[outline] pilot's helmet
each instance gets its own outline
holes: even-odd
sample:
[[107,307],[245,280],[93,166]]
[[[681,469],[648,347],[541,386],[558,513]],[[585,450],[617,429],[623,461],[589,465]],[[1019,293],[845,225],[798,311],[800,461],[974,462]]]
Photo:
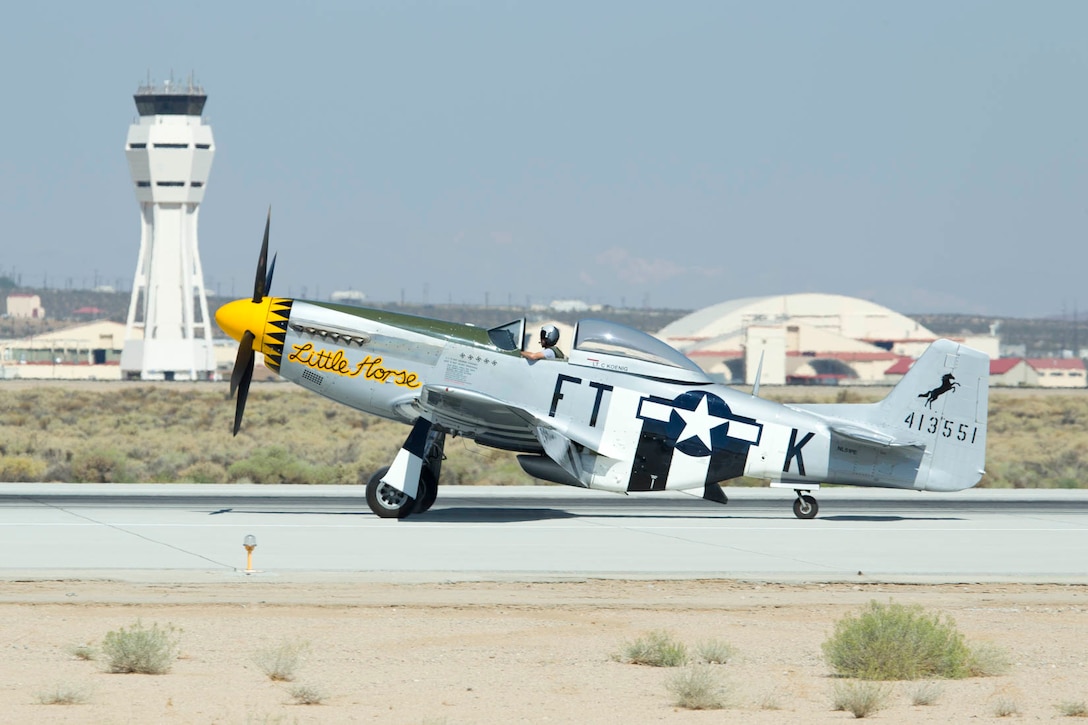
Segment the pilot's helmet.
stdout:
[[560,334],[557,327],[549,324],[541,328],[540,335],[541,344],[545,347],[551,347],[557,344]]

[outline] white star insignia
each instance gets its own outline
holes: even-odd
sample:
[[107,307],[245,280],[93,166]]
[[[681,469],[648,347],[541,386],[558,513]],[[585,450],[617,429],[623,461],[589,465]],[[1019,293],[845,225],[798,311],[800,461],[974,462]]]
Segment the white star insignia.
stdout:
[[729,420],[709,414],[707,398],[704,396],[694,411],[676,407],[676,411],[686,424],[676,441],[680,443],[691,438],[697,438],[704,444],[707,449],[712,449],[711,436],[711,430],[725,424]]

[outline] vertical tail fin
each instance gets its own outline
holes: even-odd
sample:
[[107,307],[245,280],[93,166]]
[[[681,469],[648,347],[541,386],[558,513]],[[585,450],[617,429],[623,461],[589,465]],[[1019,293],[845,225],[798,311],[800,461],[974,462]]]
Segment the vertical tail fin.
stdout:
[[975,485],[984,473],[988,403],[989,357],[984,353],[943,338],[933,343],[915,363],[885,399],[875,406],[873,421],[895,438],[896,444],[924,446],[926,454],[918,472],[917,486],[926,490],[945,491],[961,490]]

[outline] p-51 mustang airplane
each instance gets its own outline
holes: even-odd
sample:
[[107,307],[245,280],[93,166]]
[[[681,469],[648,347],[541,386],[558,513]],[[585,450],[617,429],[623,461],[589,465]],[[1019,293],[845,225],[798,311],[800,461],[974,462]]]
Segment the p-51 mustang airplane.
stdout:
[[427,511],[436,500],[446,434],[474,439],[482,445],[517,452],[520,465],[531,477],[573,486],[619,492],[698,489],[707,500],[727,503],[719,482],[742,476],[768,479],[773,486],[795,489],[794,514],[813,519],[819,506],[810,493],[824,483],[933,491],[956,491],[974,486],[984,472],[989,364],[986,354],[948,340],[935,341],[883,401],[871,404],[779,404],[712,382],[700,368],[679,352],[650,335],[616,323],[585,319],[578,323],[568,355],[533,361],[523,356],[526,321],[518,320],[489,330],[387,311],[267,296],[276,259],[266,271],[269,227],[267,221],[252,297],[227,303],[215,313],[219,326],[240,343],[231,382],[231,394],[237,393],[234,433],[240,428],[257,351],[263,353],[268,367],[293,383],[352,407],[412,426],[405,442],[389,467],[376,472],[365,488],[368,505],[379,517],[398,518]]

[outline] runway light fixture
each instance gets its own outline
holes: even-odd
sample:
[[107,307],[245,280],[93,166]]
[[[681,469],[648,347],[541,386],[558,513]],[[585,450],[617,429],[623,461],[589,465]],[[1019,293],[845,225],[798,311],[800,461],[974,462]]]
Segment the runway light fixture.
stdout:
[[256,537],[251,534],[247,534],[244,539],[243,545],[247,553],[247,563],[245,573],[250,574],[255,572],[252,565],[252,560],[253,550],[257,547]]

